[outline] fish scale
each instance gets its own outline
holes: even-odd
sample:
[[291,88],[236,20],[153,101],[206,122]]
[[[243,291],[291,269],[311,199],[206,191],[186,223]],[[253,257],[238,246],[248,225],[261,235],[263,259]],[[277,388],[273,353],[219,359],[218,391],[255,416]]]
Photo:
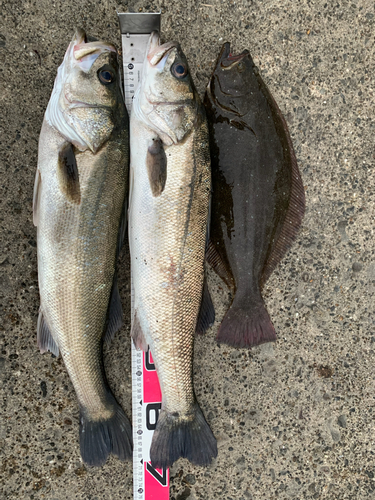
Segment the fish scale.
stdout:
[[[193,156],[194,144],[200,140],[191,135],[183,146],[172,146],[166,149],[168,168],[174,175],[168,177],[163,196],[155,200],[151,192],[147,175],[142,168],[133,171],[138,183],[132,194],[130,237],[132,254],[136,255],[140,264],[133,266],[134,274],[134,288],[147,291],[135,301],[135,310],[138,315],[142,315],[142,309],[153,310],[147,317],[145,331],[153,332],[151,337],[145,334],[157,365],[166,410],[170,399],[179,404],[173,410],[183,412],[187,410],[193,399],[191,380],[191,361],[194,332],[200,305],[203,281],[203,268],[210,185],[210,171],[206,163]],[[149,138],[146,130],[142,139],[136,133],[138,148],[148,144]],[[207,135],[207,130],[205,126],[199,135]],[[185,167],[192,164],[190,173]],[[155,304],[155,293],[159,295]],[[169,341],[163,341],[164,336]],[[146,207],[153,207],[152,211]]]
[[[104,150],[93,160],[91,152],[77,154],[76,158],[80,179],[82,178],[82,204],[73,207],[61,195],[54,171],[44,172],[43,180],[44,190],[40,206],[41,219],[39,224],[38,239],[39,278],[42,298],[42,311],[58,345],[80,402],[93,415],[108,413],[105,402],[105,389],[102,377],[100,347],[101,338],[104,328],[115,266],[115,254],[117,242],[118,225],[121,213],[126,182],[126,172],[116,157],[116,153],[112,154],[112,170],[105,180],[100,172],[100,157],[105,154]],[[101,201],[112,200],[93,217],[94,208],[98,203],[98,196]],[[49,206],[51,202],[46,200],[54,200],[53,204],[55,213],[60,214],[51,225]],[[58,232],[60,241],[58,250],[56,246],[56,232]],[[51,148],[50,142],[46,143],[46,147]],[[124,186],[121,191],[117,186]]]

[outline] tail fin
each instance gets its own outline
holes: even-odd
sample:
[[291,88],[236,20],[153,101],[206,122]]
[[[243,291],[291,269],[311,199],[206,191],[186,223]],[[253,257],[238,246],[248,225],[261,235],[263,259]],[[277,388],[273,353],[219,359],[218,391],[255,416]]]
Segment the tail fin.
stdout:
[[85,412],[81,410],[80,421],[80,449],[82,458],[85,463],[90,466],[103,466],[111,452],[121,460],[132,459],[132,431],[130,422],[122,409],[111,394],[114,401],[114,413],[112,417],[106,420],[92,420],[85,415]]
[[208,465],[217,455],[217,445],[216,440],[211,430],[204,417],[199,405],[195,403],[192,413],[187,416],[182,417],[177,413],[168,413],[162,409],[158,420],[151,444],[150,455],[152,465],[157,468],[170,467],[178,458],[182,457],[186,458],[192,463],[196,465]]
[[276,332],[264,304],[263,300],[259,294],[259,299],[255,303],[250,300],[240,300],[235,298],[224,318],[219,329],[216,339],[219,343],[224,343],[234,347],[244,348],[245,347],[249,348],[264,343],[276,340]]

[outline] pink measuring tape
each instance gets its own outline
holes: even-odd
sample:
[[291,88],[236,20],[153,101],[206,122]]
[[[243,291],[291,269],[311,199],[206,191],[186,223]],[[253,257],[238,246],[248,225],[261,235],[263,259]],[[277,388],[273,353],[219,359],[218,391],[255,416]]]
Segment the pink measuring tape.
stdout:
[[133,356],[133,364],[132,368],[133,374],[133,390],[134,392],[134,379],[136,382],[136,395],[142,395],[142,399],[135,401],[133,392],[133,424],[134,448],[133,462],[134,478],[134,498],[141,500],[169,500],[169,469],[157,469],[152,466],[150,462],[149,452],[152,438],[156,425],[159,412],[161,408],[161,393],[159,381],[153,360],[150,352],[140,352],[141,356],[136,356],[139,352],[134,349]]

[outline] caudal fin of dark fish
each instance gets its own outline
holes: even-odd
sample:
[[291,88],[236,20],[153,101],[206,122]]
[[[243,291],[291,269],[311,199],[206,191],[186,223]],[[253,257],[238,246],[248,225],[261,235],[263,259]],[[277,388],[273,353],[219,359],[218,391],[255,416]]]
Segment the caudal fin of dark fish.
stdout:
[[259,296],[255,300],[251,298],[242,298],[240,299],[235,296],[234,301],[224,317],[218,332],[216,339],[219,343],[224,343],[231,346],[241,348],[245,347],[249,348],[264,343],[272,341],[276,341],[276,332],[266,309],[262,298],[259,292]]
[[217,457],[217,445],[216,440],[209,426],[206,421],[197,402],[194,406],[193,413],[187,418],[182,418],[177,414],[172,414],[162,410],[159,417],[152,441],[150,452],[150,457],[152,465],[157,468],[170,467],[175,461],[181,457],[186,458],[193,464],[203,466],[210,464],[213,458]]
[[102,466],[106,461],[110,453],[122,460],[132,459],[132,430],[129,420],[120,406],[116,401],[112,394],[108,391],[108,396],[112,399],[115,410],[111,418],[104,420],[91,420],[81,409],[80,422],[80,449],[82,458],[85,463],[90,466]]

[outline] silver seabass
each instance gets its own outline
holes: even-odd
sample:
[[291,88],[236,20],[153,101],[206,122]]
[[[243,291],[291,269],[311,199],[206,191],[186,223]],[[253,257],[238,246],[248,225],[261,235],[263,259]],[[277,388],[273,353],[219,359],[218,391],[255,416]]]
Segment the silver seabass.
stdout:
[[216,441],[195,399],[192,378],[193,341],[201,305],[204,282],[204,263],[211,181],[207,124],[202,106],[189,73],[187,61],[178,44],[173,41],[159,46],[159,36],[154,32],[150,37],[141,84],[134,98],[130,126],[131,155],[130,168],[129,234],[133,296],[132,315],[132,335],[137,347],[144,349],[149,345],[154,359],[162,390],[162,408],[157,424],[150,451],[151,462],[158,467],[169,466],[181,456],[199,465],[208,464],[217,454]]
[[119,245],[118,237],[127,189],[128,167],[128,120],[120,88],[116,49],[110,44],[99,41],[87,42],[84,32],[78,30],[69,46],[59,70],[45,115],[40,136],[38,164],[34,192],[34,222],[37,226],[39,289],[41,298],[37,338],[41,352],[50,351],[56,355],[61,354],[78,397],[81,412],[80,425],[80,441],[82,458],[89,465],[103,465],[110,451],[122,459],[131,457],[131,432],[130,423],[108,387],[103,368],[101,340],[105,330],[109,336],[121,326],[122,313],[115,276],[116,257]]

